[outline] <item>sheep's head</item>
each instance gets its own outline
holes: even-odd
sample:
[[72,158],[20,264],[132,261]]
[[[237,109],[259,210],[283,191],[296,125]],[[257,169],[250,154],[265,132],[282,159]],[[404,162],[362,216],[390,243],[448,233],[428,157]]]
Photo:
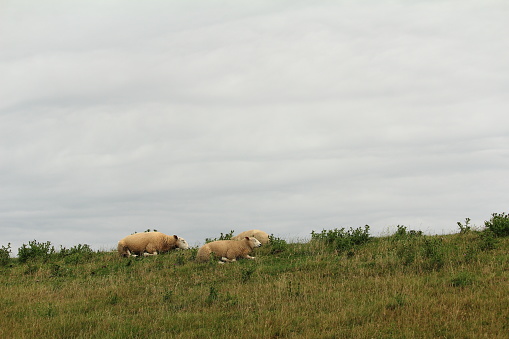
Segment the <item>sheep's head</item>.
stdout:
[[251,243],[253,248],[259,247],[262,246],[261,242],[257,239],[253,237],[246,237],[247,240]]
[[183,249],[188,249],[189,247],[188,243],[187,242],[184,238],[174,235],[174,236],[176,240],[176,244],[178,248]]

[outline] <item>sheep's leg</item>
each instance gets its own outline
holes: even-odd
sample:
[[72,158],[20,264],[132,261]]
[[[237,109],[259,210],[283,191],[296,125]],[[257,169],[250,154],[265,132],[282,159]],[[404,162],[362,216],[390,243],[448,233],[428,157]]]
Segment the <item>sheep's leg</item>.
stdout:
[[256,258],[251,256],[247,253],[243,253],[242,257],[246,259],[254,259]]
[[137,257],[137,255],[132,253],[129,249],[125,250],[127,251],[127,257],[133,256],[131,257]]
[[224,257],[223,257],[220,259],[226,262],[235,262],[236,260],[236,256],[231,250],[227,250]]
[[157,246],[151,243],[150,243],[145,247],[145,251],[144,256],[152,255],[156,255],[158,254],[157,250],[158,250]]

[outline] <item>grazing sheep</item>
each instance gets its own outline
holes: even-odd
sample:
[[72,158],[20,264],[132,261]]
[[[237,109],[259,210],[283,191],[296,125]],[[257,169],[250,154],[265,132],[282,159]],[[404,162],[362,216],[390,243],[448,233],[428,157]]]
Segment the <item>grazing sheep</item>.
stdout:
[[205,262],[209,261],[212,253],[221,259],[220,263],[235,261],[238,258],[256,259],[248,254],[253,251],[253,249],[262,245],[260,241],[253,237],[246,237],[241,240],[221,240],[208,243],[202,246],[198,251],[196,259],[200,262]]
[[151,255],[157,255],[158,253],[167,252],[170,250],[177,248],[184,249],[188,249],[189,247],[188,243],[182,238],[175,235],[171,236],[158,232],[146,232],[142,233],[137,233],[127,236],[118,242],[118,253],[122,256]]
[[269,241],[269,236],[266,232],[259,230],[253,229],[255,230],[251,230],[243,232],[236,236],[232,237],[232,240],[239,240],[244,238],[245,237],[253,237],[259,240],[262,244],[262,245],[266,245],[270,240]]

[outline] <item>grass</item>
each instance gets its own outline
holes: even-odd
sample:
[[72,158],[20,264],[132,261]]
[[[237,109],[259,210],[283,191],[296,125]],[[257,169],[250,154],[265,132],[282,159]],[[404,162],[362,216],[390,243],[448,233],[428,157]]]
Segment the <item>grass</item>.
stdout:
[[7,338],[144,338],[148,336],[174,338],[431,338],[506,338],[509,330],[509,238],[498,238],[495,244],[479,231],[442,236],[432,236],[400,231],[397,236],[373,238],[345,250],[318,240],[302,243],[279,244],[276,252],[269,246],[255,250],[256,260],[243,260],[222,266],[214,262],[200,264],[193,261],[197,250],[179,251],[151,257],[121,258],[115,253],[95,252],[83,258],[76,254],[71,261],[69,256],[54,256],[20,262],[14,259],[7,265],[0,266],[0,336]]

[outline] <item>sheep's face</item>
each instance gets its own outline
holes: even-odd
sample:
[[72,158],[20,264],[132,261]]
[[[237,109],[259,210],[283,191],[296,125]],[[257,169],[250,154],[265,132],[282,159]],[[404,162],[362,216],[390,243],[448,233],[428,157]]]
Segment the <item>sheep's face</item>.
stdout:
[[181,249],[188,249],[189,247],[189,246],[185,239],[184,239],[180,237],[178,237],[177,243],[177,247]]
[[249,237],[249,241],[253,244],[253,248],[260,247],[262,245],[260,241],[257,239],[253,237]]

